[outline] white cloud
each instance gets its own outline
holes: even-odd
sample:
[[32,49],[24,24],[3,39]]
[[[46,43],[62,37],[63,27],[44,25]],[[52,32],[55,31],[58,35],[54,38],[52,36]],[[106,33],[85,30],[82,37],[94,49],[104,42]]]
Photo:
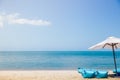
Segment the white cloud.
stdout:
[[16,13],[14,14],[4,14],[0,15],[0,27],[3,27],[6,21],[8,24],[26,24],[40,26],[47,26],[51,25],[51,22],[50,22],[46,20],[39,19],[37,20],[24,18],[19,18],[19,15],[21,14]]

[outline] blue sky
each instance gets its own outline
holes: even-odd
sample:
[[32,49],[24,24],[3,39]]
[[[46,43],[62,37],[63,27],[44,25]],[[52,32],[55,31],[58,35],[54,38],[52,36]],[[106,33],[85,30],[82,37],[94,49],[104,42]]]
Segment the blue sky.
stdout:
[[110,36],[120,37],[120,0],[0,0],[0,50],[3,51],[14,51],[15,50],[20,51],[20,50],[27,51],[31,51],[29,50],[36,51],[54,51],[59,50],[59,51],[63,50],[68,51],[68,50],[73,51],[84,50],[88,50],[89,47],[105,39]]

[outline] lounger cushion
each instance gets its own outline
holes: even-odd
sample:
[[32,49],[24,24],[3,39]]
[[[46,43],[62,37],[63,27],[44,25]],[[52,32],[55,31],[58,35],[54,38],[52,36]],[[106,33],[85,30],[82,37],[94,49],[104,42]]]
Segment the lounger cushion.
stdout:
[[92,71],[96,72],[98,70],[92,69],[82,68],[78,68],[78,72],[80,73],[84,71],[84,70],[87,71]]
[[85,70],[81,73],[84,78],[94,78],[95,76],[95,72],[93,71],[87,70]]
[[[118,68],[117,71],[117,75],[120,76],[120,68]],[[113,73],[116,73],[116,70],[114,68]]]
[[96,78],[107,78],[108,76],[108,72],[106,71],[96,71]]
[[[118,72],[120,73],[120,68],[118,68],[117,71]],[[113,72],[116,73],[116,70],[114,68]]]

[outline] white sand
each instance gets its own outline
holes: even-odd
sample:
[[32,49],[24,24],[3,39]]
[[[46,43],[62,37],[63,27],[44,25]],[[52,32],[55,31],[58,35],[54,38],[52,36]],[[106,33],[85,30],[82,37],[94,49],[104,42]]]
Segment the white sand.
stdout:
[[12,71],[0,71],[0,80],[120,80],[120,78],[114,78],[110,77],[103,79],[98,79],[94,78],[90,79],[86,79],[82,78],[82,77],[77,71],[67,70],[69,71],[61,70],[62,71],[58,70],[57,71],[55,70],[45,70],[47,71],[43,70],[40,70],[36,71],[38,70],[34,71],[14,71],[10,70]]

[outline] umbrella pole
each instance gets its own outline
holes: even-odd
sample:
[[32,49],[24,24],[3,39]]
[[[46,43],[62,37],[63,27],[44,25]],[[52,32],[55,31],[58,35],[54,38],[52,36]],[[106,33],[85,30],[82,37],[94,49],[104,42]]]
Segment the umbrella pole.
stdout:
[[117,77],[117,70],[116,59],[114,47],[114,44],[112,44],[112,48],[113,54],[114,62],[116,74]]

